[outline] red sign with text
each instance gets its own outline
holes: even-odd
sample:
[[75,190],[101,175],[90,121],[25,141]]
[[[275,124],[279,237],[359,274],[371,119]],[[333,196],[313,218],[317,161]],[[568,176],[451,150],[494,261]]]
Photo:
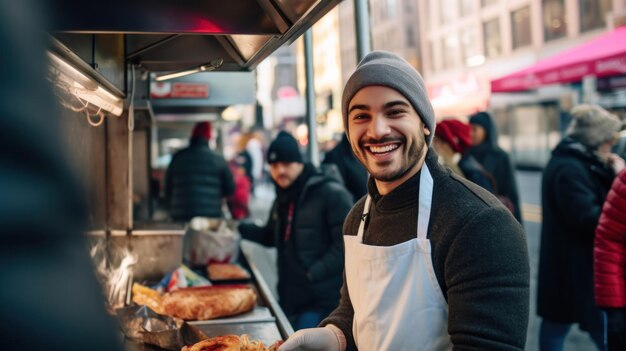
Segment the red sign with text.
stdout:
[[208,84],[188,83],[153,82],[151,85],[150,97],[154,99],[167,98],[188,98],[195,99],[208,98],[209,94],[209,88]]

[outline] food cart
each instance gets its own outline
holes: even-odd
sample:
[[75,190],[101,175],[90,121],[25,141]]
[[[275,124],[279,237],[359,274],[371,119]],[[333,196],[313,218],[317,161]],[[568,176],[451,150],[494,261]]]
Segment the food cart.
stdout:
[[[151,82],[164,81],[196,72],[250,72],[264,59],[285,43],[291,43],[336,5],[340,0],[249,0],[180,2],[161,0],[122,1],[114,0],[99,4],[66,0],[54,3],[62,10],[50,33],[48,56],[50,60],[49,79],[55,86],[60,103],[66,107],[62,112],[63,123],[70,136],[71,155],[88,186],[91,209],[88,235],[92,241],[100,244],[109,257],[118,257],[106,263],[109,267],[119,267],[122,259],[120,252],[131,252],[138,258],[131,274],[125,277],[118,290],[127,291],[132,281],[159,279],[164,274],[180,265],[184,226],[174,223],[138,222],[134,221],[135,201],[140,188],[147,188],[155,123],[149,88]],[[250,283],[258,296],[258,308],[247,314],[195,324],[208,336],[231,334],[247,334],[268,344],[278,339],[286,339],[293,331],[248,252],[244,252],[240,261],[251,273]],[[146,348],[129,340],[126,345],[129,350]]]

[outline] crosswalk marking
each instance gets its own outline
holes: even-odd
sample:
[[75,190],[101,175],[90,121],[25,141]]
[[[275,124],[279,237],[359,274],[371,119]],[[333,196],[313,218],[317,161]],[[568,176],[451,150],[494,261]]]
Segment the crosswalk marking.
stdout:
[[523,220],[531,222],[540,223],[542,222],[542,209],[539,205],[523,203],[521,209]]

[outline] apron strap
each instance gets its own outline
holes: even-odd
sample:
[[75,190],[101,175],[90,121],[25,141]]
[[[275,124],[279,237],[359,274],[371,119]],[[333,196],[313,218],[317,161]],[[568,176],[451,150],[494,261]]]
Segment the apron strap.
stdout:
[[365,225],[369,212],[369,211],[371,204],[371,198],[368,194],[364,205],[363,214],[362,214],[361,218],[357,235],[357,239],[359,243],[362,243],[362,241]]
[[427,234],[431,211],[432,196],[433,190],[433,179],[427,166],[426,161],[424,161],[421,171],[420,179],[419,198],[419,205],[417,229],[418,239],[427,239]]
[[[430,217],[433,188],[433,179],[425,162],[424,162],[421,170],[420,177],[419,200],[418,220],[417,227],[417,239],[427,239],[427,234]],[[365,226],[371,204],[371,197],[368,195],[365,202],[363,212],[359,226],[357,237],[358,242],[362,243]]]

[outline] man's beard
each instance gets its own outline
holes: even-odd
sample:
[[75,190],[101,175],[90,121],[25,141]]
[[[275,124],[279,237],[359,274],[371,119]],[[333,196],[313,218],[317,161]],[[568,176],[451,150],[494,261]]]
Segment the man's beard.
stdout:
[[[406,148],[406,155],[401,155],[400,164],[398,168],[389,173],[381,172],[373,173],[367,164],[368,151],[361,145],[365,143],[365,140],[359,143],[359,153],[353,151],[356,155],[360,155],[357,158],[361,164],[365,167],[374,179],[384,182],[390,182],[401,178],[415,166],[419,162],[420,158],[423,154],[425,146],[425,138],[422,136],[415,141],[416,145],[406,145],[406,139],[402,138],[402,146]],[[367,139],[367,143],[384,143],[396,140],[398,139],[383,138],[379,140],[371,139]],[[403,163],[405,158],[407,163]]]

